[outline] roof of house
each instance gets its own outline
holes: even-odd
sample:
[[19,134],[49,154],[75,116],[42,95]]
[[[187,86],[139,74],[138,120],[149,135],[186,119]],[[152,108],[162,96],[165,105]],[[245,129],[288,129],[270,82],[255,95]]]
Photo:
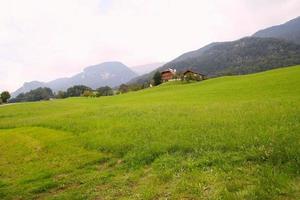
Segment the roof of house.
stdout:
[[175,74],[177,72],[171,69],[167,69],[169,70],[165,70],[161,72],[161,74],[166,73],[170,73]]
[[160,72],[163,74],[164,73],[170,73],[168,72],[173,73],[169,70],[165,70],[165,71]]
[[190,72],[196,74],[198,74],[204,76],[206,75],[190,70],[186,70],[183,74],[185,75],[185,74]]

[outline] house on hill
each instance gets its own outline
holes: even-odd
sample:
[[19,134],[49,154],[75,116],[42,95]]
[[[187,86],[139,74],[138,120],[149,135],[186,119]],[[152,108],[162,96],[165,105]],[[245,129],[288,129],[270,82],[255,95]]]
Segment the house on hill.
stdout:
[[191,77],[196,80],[205,80],[207,78],[206,75],[192,71],[193,70],[186,70],[183,74],[184,79],[189,78],[187,77]]
[[175,78],[176,73],[176,69],[174,69],[168,68],[170,69],[161,72],[161,78],[163,82],[166,82]]

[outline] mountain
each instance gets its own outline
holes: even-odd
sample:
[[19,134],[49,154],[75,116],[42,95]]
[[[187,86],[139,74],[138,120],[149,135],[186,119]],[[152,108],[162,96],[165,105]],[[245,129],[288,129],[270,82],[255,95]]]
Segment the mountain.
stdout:
[[25,82],[22,87],[18,89],[14,92],[12,93],[12,97],[14,97],[21,93],[24,93],[37,88],[41,87],[45,87],[47,85],[44,82],[34,81],[30,82]]
[[80,84],[88,86],[92,88],[96,88],[98,87],[107,85],[111,87],[114,87],[126,82],[137,75],[136,73],[135,73],[129,68],[123,64],[119,62],[108,62],[100,64],[91,66],[85,68],[83,72],[71,77],[71,84],[74,85],[78,85]]
[[163,66],[166,63],[159,62],[155,62],[157,63],[152,63],[144,65],[142,65],[131,67],[132,70],[139,75],[142,75],[150,72],[158,68],[159,67]]
[[[229,42],[216,42],[194,51],[188,52],[167,63],[158,69],[163,70],[170,68],[174,68],[178,71],[183,71],[187,69],[191,69],[211,76],[215,76],[237,74],[244,74],[257,72],[280,67],[288,66],[300,63],[299,44],[300,46],[300,16],[281,25],[275,26],[258,31],[252,36]],[[151,79],[155,71],[136,77],[129,81],[129,83],[142,83]]]
[[16,96],[21,93],[30,91],[39,87],[47,87],[51,88],[55,92],[61,90],[65,90],[70,87],[76,85],[85,85],[94,89],[98,88],[98,87],[107,85],[111,87],[114,87],[127,82],[138,75],[125,65],[120,62],[106,62],[104,63],[87,67],[80,73],[73,76],[69,78],[62,78],[58,79],[48,82],[41,82],[35,81],[24,83],[25,84],[11,95]]
[[[263,71],[275,68],[300,64],[300,45],[283,40],[274,38],[267,38],[247,37],[239,40],[228,42],[219,42],[210,44],[195,51],[188,52],[169,62],[162,66],[159,70],[164,70],[169,68],[173,68],[180,72],[188,69],[205,74],[211,77],[215,76],[239,74],[245,74]],[[141,83],[150,80],[155,72],[152,72],[145,75],[134,78],[129,82],[136,82]]]
[[256,37],[261,37],[265,38],[267,37],[283,39],[285,40],[299,44],[300,44],[300,16],[283,24],[275,26],[261,30],[257,32],[252,36]]
[[284,66],[288,66],[300,63],[300,45],[299,45],[282,40],[273,38],[263,38],[247,37],[239,40],[228,42],[223,42],[213,43],[198,50],[183,54],[183,55],[164,65],[161,69],[174,68],[179,71],[183,71],[189,69],[203,73],[209,76],[213,76],[237,74],[244,74],[257,72],[275,68]]

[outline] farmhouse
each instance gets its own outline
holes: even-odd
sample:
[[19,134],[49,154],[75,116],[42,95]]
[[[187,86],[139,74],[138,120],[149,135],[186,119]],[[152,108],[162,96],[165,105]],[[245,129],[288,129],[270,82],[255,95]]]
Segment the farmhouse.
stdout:
[[192,71],[193,70],[186,70],[183,74],[185,80],[188,76],[196,77],[194,78],[201,80],[205,80],[206,79],[206,75]]
[[176,70],[174,69],[172,69],[168,68],[170,69],[161,72],[161,78],[163,82],[164,82],[174,79],[174,78],[176,74]]

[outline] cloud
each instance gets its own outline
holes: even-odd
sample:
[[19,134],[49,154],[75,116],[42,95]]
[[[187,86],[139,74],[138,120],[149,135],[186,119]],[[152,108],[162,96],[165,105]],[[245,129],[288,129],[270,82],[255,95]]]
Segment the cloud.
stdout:
[[45,81],[64,76],[69,76],[82,70],[85,66],[111,60],[119,60],[130,66],[156,61],[168,61],[187,51],[197,49],[213,41],[233,40],[251,34],[261,28],[284,22],[297,16],[300,9],[299,0],[255,0],[251,1],[231,0],[226,1],[220,0],[137,0],[14,0],[0,0],[0,90],[6,89],[13,90],[22,85],[24,81],[38,80]]

